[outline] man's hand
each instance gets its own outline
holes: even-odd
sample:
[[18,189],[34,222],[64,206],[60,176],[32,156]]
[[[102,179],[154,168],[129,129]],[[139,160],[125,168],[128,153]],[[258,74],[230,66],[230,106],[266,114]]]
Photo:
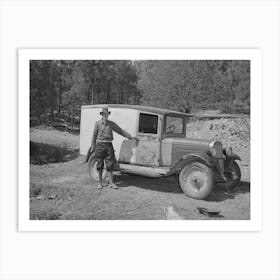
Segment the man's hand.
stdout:
[[132,140],[136,141],[137,145],[139,140],[137,137],[131,137],[130,140]]
[[90,158],[94,151],[95,147],[95,145],[93,146],[92,144],[88,150],[85,162],[88,162]]

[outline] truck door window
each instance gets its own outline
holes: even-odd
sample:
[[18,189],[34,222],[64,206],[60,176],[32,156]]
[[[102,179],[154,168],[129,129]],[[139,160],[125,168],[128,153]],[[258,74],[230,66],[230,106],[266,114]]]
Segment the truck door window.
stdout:
[[139,122],[139,133],[146,133],[153,134],[157,134],[158,128],[158,117],[157,115],[153,115],[149,114],[140,113]]

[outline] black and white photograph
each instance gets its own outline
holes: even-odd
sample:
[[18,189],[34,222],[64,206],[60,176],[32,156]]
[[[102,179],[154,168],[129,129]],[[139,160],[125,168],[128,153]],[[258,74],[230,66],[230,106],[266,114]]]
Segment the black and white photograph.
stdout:
[[230,279],[279,280],[280,264],[279,174],[280,156],[279,144],[280,114],[279,76],[280,66],[280,0],[182,0],[178,1],[74,0],[53,1],[47,0],[0,0],[0,124],[1,130],[0,151],[0,279],[11,280],[111,280],[171,280],[219,280]]
[[232,220],[250,220],[250,60],[30,60],[30,220],[203,220],[207,219]]

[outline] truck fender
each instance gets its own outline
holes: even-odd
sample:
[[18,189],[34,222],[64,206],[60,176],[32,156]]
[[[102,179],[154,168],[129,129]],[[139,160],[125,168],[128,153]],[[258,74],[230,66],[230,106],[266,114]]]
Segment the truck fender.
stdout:
[[226,156],[226,160],[232,160],[230,159],[237,160],[241,161],[241,159],[239,155],[233,152],[231,155],[232,156]]
[[174,164],[174,165],[166,175],[167,176],[172,175],[178,172],[187,164],[191,162],[196,161],[200,162],[208,166],[208,167],[213,168],[213,163],[210,157],[205,154],[187,154],[189,155],[184,155],[179,161]]
[[231,157],[235,160],[237,160],[241,161],[241,159],[239,155],[235,153],[234,154],[233,152]]

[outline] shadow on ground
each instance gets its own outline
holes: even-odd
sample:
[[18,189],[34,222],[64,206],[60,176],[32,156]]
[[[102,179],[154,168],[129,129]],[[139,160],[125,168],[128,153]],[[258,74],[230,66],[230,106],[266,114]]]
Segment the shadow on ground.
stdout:
[[[125,188],[130,186],[134,186],[138,188],[155,191],[170,193],[183,193],[177,181],[176,176],[172,176],[163,178],[149,178],[135,175],[125,174],[119,174],[114,177],[116,182],[120,188]],[[250,192],[250,183],[242,181],[239,184],[228,192],[223,184],[219,184],[215,185],[212,191],[209,196],[204,201],[215,202],[219,202],[224,201],[230,199],[234,199],[236,195],[243,193],[244,194]]]
[[214,188],[210,194],[205,200],[211,202],[219,202],[224,201],[230,199],[234,199],[236,195],[241,194],[245,194],[250,192],[250,183],[248,182],[241,181],[239,184],[228,192],[223,184],[217,184]]
[[175,176],[173,176],[162,178],[152,178],[135,175],[125,174],[121,174],[116,176],[115,175],[115,180],[117,183],[119,187],[124,188],[128,187],[133,185],[133,186],[144,189],[155,191],[171,193],[182,193],[182,191],[178,184]]

